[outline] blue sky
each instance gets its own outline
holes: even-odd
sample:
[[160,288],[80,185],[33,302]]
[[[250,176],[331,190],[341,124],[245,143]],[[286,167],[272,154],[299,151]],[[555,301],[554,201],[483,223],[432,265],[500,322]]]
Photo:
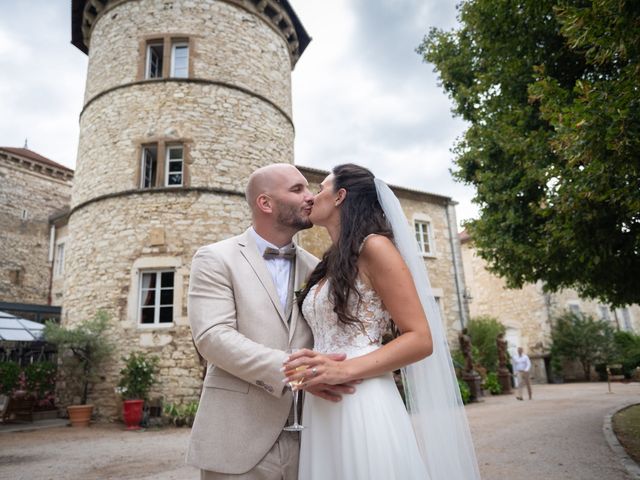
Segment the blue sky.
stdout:
[[[431,26],[448,29],[456,25],[455,2],[446,0],[289,0],[312,39],[292,74],[293,111],[296,128],[295,155],[297,164],[328,170],[338,163],[354,162],[371,168],[375,174],[390,183],[449,196],[458,202],[458,221],[476,216],[477,209],[471,202],[473,188],[452,181],[449,169],[453,168],[451,148],[466,127],[461,120],[452,117],[450,101],[439,86],[432,65],[425,64],[415,50]],[[0,8],[0,145],[21,147],[27,137],[29,148],[71,168],[75,167],[78,138],[78,119],[84,91],[87,57],[70,44],[70,1],[35,0],[12,2],[1,0]]]

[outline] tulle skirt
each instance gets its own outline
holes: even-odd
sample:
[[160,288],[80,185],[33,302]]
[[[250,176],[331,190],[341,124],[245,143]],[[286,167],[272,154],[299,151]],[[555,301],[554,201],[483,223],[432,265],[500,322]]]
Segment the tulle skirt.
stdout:
[[410,419],[391,374],[368,379],[356,386],[356,393],[344,396],[341,402],[335,403],[324,400],[309,394],[305,395],[303,422],[306,428],[302,431],[299,471],[299,480],[429,480],[429,475],[420,455]]

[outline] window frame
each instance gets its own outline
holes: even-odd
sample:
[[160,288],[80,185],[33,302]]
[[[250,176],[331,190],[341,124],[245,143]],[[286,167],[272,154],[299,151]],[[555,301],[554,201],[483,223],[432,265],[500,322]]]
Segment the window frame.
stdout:
[[[184,186],[184,181],[185,147],[183,143],[177,144],[172,144],[174,143],[166,145],[165,153],[165,164],[164,187],[175,188]],[[181,166],[180,173],[180,184],[170,184],[169,181],[171,172],[170,171],[170,167],[171,163],[177,163],[179,162]],[[177,150],[181,150],[181,158],[178,160],[170,158],[171,152]],[[174,175],[177,172],[173,172]]]
[[[141,146],[140,165],[140,176],[139,189],[151,189],[157,186],[158,182],[158,163],[159,143],[148,143]],[[155,177],[152,172],[149,186],[145,185],[146,181],[146,161],[147,159],[145,155],[146,152],[150,151],[151,148],[155,148]]]
[[[171,327],[175,325],[176,311],[176,278],[178,273],[175,268],[149,268],[149,269],[139,269],[138,293],[137,312],[137,324],[139,328],[154,328]],[[143,281],[145,274],[156,274],[156,284],[154,288],[153,323],[142,323],[143,315]],[[161,296],[162,290],[172,290],[171,306],[172,310],[170,322],[160,322],[160,311],[161,307],[168,307],[168,304],[161,304]],[[173,284],[170,288],[162,288],[162,276],[157,274],[174,273]]]
[[[436,255],[435,243],[433,229],[433,225],[430,219],[418,218],[413,218],[414,228],[414,235],[418,248],[418,252],[424,257],[435,257]],[[426,239],[429,250],[425,251],[424,247],[425,233],[423,229],[420,229],[420,240],[418,240],[418,225],[422,226],[426,226]]]
[[55,278],[59,278],[63,276],[64,272],[65,244],[65,242],[58,242],[55,249],[53,277]]
[[[146,43],[144,62],[145,64],[144,79],[159,79],[164,78],[165,56],[165,46],[166,42],[164,38],[148,39]],[[151,77],[150,75],[151,67],[151,55],[152,47],[158,47],[159,45],[162,49],[159,61],[160,62],[159,69],[159,75]]]
[[[175,39],[171,41],[171,52],[170,69],[169,78],[189,78],[190,68],[190,47],[188,39]],[[176,56],[176,48],[186,48],[187,53],[186,56],[186,70],[184,76],[180,75],[181,76],[176,75],[176,64],[175,60]]]

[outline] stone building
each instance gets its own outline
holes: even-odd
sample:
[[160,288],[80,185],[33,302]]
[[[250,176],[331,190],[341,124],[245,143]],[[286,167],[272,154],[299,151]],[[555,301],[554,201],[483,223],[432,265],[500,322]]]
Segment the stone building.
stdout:
[[29,304],[34,306],[51,304],[50,291],[51,282],[62,278],[63,270],[63,263],[54,264],[53,257],[57,249],[59,260],[64,258],[65,243],[52,241],[52,232],[49,221],[51,216],[57,216],[68,207],[70,201],[73,171],[26,148],[0,147],[0,302],[8,304]]
[[[294,131],[291,110],[291,71],[311,39],[286,0],[72,0],[72,43],[89,57],[84,105],[80,117],[80,138],[70,211],[53,219],[61,238],[71,246],[66,252],[63,292],[63,323],[70,326],[94,315],[99,308],[108,312],[112,320],[109,336],[118,347],[91,399],[102,417],[115,418],[120,404],[114,392],[124,355],[141,349],[160,358],[160,381],[151,394],[177,404],[198,398],[203,370],[191,338],[186,310],[190,260],[198,247],[241,233],[251,224],[243,188],[251,171],[274,162],[294,163],[293,150]],[[466,319],[463,273],[457,236],[454,203],[451,198],[395,187],[413,224],[431,274],[432,282],[452,338]],[[319,255],[329,243],[317,229],[300,234],[299,243]],[[300,167],[311,183],[319,183],[327,172]],[[74,400],[62,389],[59,393],[62,406]]]
[[[488,271],[484,260],[478,256],[474,248],[472,238],[464,231],[460,236],[465,278],[470,299],[469,308],[471,317],[487,315],[495,318],[506,326],[506,338],[513,354],[516,347],[523,347],[532,359],[532,375],[535,382],[544,383],[548,381],[549,369],[549,353],[551,342],[551,331],[553,320],[566,311],[585,314],[611,322],[615,329],[630,331],[640,334],[640,306],[636,305],[614,309],[597,301],[581,298],[575,290],[567,289],[554,293],[543,292],[543,283],[528,284],[519,289],[510,289],[506,287],[504,280]],[[565,369],[567,379],[581,378],[582,372],[574,368]]]

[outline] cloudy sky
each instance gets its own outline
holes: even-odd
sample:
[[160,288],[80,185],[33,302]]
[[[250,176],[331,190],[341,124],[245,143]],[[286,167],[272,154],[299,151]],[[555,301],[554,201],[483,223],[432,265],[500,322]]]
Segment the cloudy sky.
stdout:
[[[415,49],[431,26],[448,29],[456,25],[455,0],[289,0],[312,39],[292,75],[294,116],[296,127],[295,155],[297,164],[325,169],[340,163],[355,162],[371,168],[376,175],[394,184],[450,196],[459,203],[457,213],[459,221],[476,215],[477,210],[471,202],[473,190],[452,180],[449,169],[453,167],[451,148],[466,126],[460,119],[452,118],[450,101],[439,86],[432,65],[423,63]],[[0,0],[0,146],[22,147],[28,138],[28,148],[74,169],[78,138],[78,116],[82,106],[87,57],[70,44],[70,0],[33,0],[16,2]]]

